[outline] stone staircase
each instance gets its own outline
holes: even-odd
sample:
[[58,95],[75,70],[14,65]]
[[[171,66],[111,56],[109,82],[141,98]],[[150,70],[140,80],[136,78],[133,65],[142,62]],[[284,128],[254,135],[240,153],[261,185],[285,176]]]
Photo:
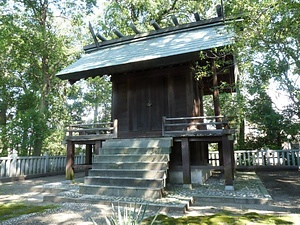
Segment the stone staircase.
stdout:
[[100,151],[99,155],[95,156],[93,164],[88,176],[85,177],[84,184],[79,186],[79,193],[83,194],[94,195],[116,196],[121,197],[132,197],[148,199],[158,199],[162,197],[166,181],[170,151],[172,146],[172,138],[143,138],[139,139],[112,139],[104,142]]

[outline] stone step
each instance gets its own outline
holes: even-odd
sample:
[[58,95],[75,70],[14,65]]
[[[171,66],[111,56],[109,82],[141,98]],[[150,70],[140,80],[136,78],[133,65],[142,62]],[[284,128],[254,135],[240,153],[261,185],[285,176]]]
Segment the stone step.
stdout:
[[91,169],[89,172],[89,176],[93,176],[110,177],[114,176],[121,177],[127,177],[146,178],[155,178],[153,179],[160,178],[164,178],[166,175],[166,171],[164,170],[155,170],[135,169],[110,169],[104,168],[106,169]]
[[140,163],[134,162],[93,162],[92,168],[95,169],[134,169],[141,170],[139,169],[148,170],[167,170],[168,168],[168,163],[164,162],[138,162]]
[[125,197],[123,196],[149,199],[157,199],[162,197],[162,189],[160,188],[140,187],[131,187],[117,186],[91,185],[85,184],[79,186],[79,193],[87,195],[102,195],[120,197]]
[[134,163],[143,162],[168,162],[169,160],[169,154],[145,154],[141,155],[129,154],[117,154],[115,155],[99,155],[95,156],[94,161],[95,162],[117,162],[115,163],[122,162],[136,162]]
[[148,138],[128,139],[110,139],[104,142],[103,141],[102,147],[105,148],[114,148],[121,147],[140,148],[152,148],[156,147],[165,148],[163,147],[169,148],[171,147],[173,142],[172,138],[168,137],[164,138]]
[[170,157],[170,150],[173,142],[171,138],[143,138],[139,139],[111,139],[104,142],[99,150],[99,155],[95,156],[92,168],[89,172],[89,176],[85,177],[84,184],[79,187],[79,192],[82,194],[93,195],[100,195],[122,197],[133,197],[151,199],[161,198],[164,189],[167,170]]
[[113,147],[115,148],[110,147],[102,148],[104,147],[100,148],[99,155],[104,155],[123,154],[136,154],[134,155],[143,154],[169,154],[171,153],[171,149],[166,147],[164,148],[159,147],[143,148],[138,148],[120,147]]
[[90,176],[86,176],[88,177],[85,177],[84,184],[89,185],[110,186],[117,186],[127,188],[125,187],[139,188],[137,187],[152,188],[162,188],[164,187],[164,183],[163,179],[145,178],[125,177],[115,177],[117,176],[111,177]]
[[172,212],[173,213],[186,213],[189,208],[189,201],[180,201],[173,198],[169,200],[164,201],[168,203],[158,202],[154,202],[156,201],[151,202],[147,201],[150,200],[123,197],[119,197],[95,195],[86,195],[73,197],[70,197],[68,191],[66,194],[62,193],[58,195],[48,194],[43,197],[43,202],[60,203],[72,202],[81,203],[93,204],[106,205],[112,207],[112,203],[115,207],[118,206],[136,206],[138,209],[142,204],[146,209],[148,211],[157,211],[159,214],[164,213]]

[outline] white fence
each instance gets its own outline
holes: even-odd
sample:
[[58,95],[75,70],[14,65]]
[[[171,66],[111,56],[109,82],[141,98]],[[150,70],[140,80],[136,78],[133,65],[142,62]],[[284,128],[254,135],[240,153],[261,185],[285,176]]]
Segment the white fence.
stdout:
[[[240,168],[263,167],[268,167],[266,166],[273,167],[300,167],[300,149],[280,150],[271,150],[267,149],[265,150],[245,150],[235,151],[235,162],[236,168]],[[214,166],[219,166],[219,152],[209,152],[209,163]]]
[[[31,175],[42,174],[52,172],[60,172],[65,171],[66,161],[66,156],[50,156],[46,154],[44,156],[40,156],[20,157],[15,154],[13,154],[7,157],[0,157],[0,178],[11,177],[15,177],[25,175]],[[75,164],[83,164],[85,161],[85,155],[76,155],[74,161],[75,159]]]
[[[50,156],[46,154],[42,156],[20,157],[15,154],[13,154],[8,157],[0,157],[0,178],[11,177],[15,177],[23,175],[31,175],[42,174],[52,172],[60,172],[65,171],[66,161],[66,156]],[[235,164],[237,168],[242,168],[265,167],[269,166],[276,167],[300,167],[300,149],[294,150],[247,150],[235,151]],[[209,152],[209,163],[213,166],[219,166],[219,152]],[[83,154],[75,156],[75,164],[85,164],[85,157]]]

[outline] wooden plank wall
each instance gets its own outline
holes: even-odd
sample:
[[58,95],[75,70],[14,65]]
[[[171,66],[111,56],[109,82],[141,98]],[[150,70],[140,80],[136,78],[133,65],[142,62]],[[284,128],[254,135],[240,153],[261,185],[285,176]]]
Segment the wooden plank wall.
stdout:
[[173,117],[192,116],[198,113],[199,109],[195,109],[195,103],[199,105],[199,93],[197,90],[195,81],[189,65],[183,65],[181,66],[171,67],[167,68],[123,74],[117,74],[112,76],[113,89],[112,118],[119,120],[119,133],[123,138],[128,132],[128,137],[133,137],[129,133],[134,133],[137,137],[141,133],[147,132],[150,136],[152,131],[159,135],[161,130],[161,122],[163,116]]

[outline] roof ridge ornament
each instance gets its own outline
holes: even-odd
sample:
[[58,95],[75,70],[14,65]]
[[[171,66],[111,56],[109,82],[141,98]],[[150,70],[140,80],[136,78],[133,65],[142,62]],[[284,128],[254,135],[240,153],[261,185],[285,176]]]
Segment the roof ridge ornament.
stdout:
[[108,40],[99,33],[96,33],[97,38],[101,40],[103,42]]
[[[171,15],[171,19],[174,25],[173,29],[169,27],[163,28],[154,20],[151,20],[150,23],[154,28],[156,30],[147,32],[149,33],[142,34],[142,32],[138,30],[134,23],[130,22],[128,25],[134,33],[133,35],[126,36],[117,29],[116,28],[112,30],[113,32],[118,38],[109,40],[104,37],[98,32],[95,35],[94,29],[89,21],[89,29],[94,41],[94,45],[89,45],[91,46],[83,49],[92,49],[96,50],[104,45],[106,45],[126,40],[138,37],[143,37],[150,36],[162,33],[168,31],[168,32],[183,29],[187,27],[196,26],[202,26],[212,24],[218,22],[225,21],[223,5],[223,0],[221,0],[221,5],[216,6],[217,17],[208,19],[201,18],[198,12],[193,13],[196,22],[192,22],[184,24],[180,24],[178,19],[175,15]],[[103,44],[98,43],[99,39]]]
[[95,44],[97,48],[99,47],[99,43],[94,32],[94,30],[92,26],[91,22],[89,22],[89,27],[90,33],[91,33]]
[[132,21],[129,25],[131,29],[136,33],[134,34],[141,34],[141,33],[137,28],[133,22]]
[[171,16],[172,21],[175,26],[178,26],[179,24],[177,17],[174,15]]
[[113,32],[120,38],[124,37],[124,33],[123,35],[118,29],[113,29]]
[[155,20],[151,20],[150,23],[154,28],[155,30],[159,30],[162,29],[159,25]]

